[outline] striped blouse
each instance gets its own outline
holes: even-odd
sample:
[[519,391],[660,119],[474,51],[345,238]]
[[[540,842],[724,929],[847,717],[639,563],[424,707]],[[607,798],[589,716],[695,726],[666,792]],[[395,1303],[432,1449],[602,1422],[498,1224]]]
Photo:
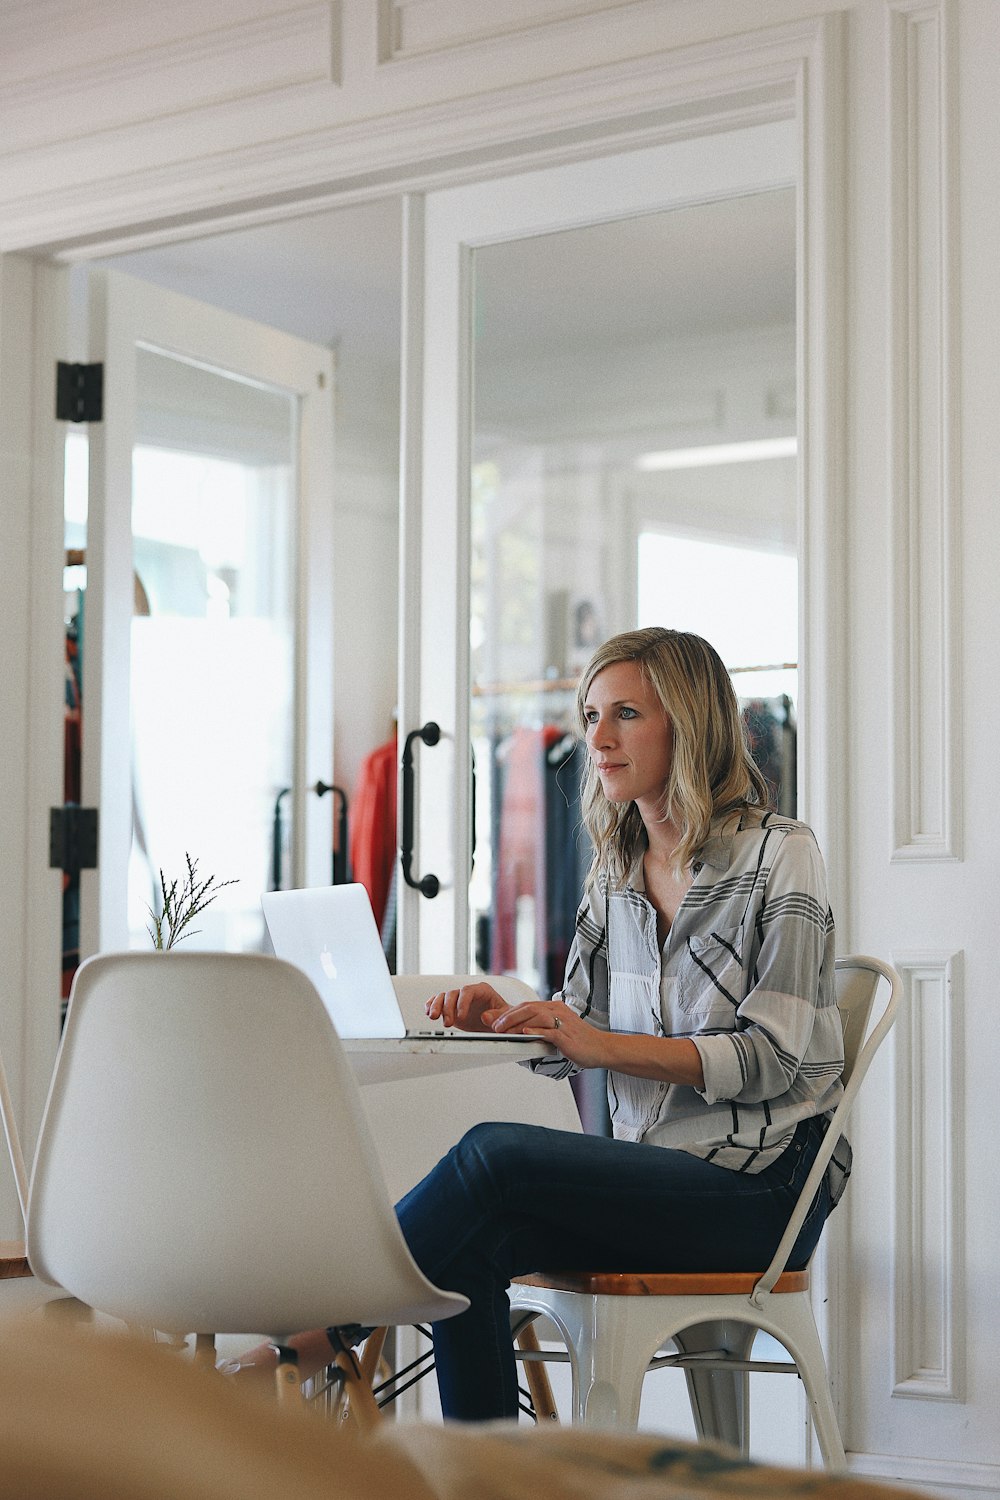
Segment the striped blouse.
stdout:
[[[693,865],[694,876],[661,950],[657,937],[656,912],[645,894],[640,859],[624,889],[610,891],[602,873],[580,906],[560,999],[602,1030],[692,1039],[702,1057],[704,1090],[611,1072],[607,1084],[616,1138],[681,1149],[736,1171],[758,1172],[778,1159],[801,1120],[833,1111],[842,1094],[843,1043],[834,989],[834,921],[828,904],[824,863],[812,831],[803,823],[751,808],[717,821]],[[850,1170],[850,1146],[843,1139],[835,1150],[829,1173],[832,1201],[838,1200]],[[529,1064],[536,1071],[564,1078],[578,1069],[566,1060],[544,1059]]]

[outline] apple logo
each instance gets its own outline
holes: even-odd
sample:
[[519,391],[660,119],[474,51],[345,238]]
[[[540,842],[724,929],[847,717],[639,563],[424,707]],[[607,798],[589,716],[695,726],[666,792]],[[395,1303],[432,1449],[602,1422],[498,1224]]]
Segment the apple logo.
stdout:
[[328,947],[324,947],[320,955],[320,959],[321,965],[326,976],[331,979],[337,978],[337,969],[330,951]]

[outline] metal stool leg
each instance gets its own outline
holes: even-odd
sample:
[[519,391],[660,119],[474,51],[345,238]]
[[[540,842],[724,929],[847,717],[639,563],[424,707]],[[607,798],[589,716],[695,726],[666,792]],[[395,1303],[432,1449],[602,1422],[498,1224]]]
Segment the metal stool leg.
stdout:
[[[745,1371],[689,1368],[684,1369],[698,1438],[725,1442],[746,1456],[749,1452],[749,1378]],[[681,1352],[687,1354],[710,1351],[723,1351],[739,1359],[748,1358],[756,1331],[751,1325],[724,1320],[700,1324],[686,1329],[675,1335],[674,1340]]]

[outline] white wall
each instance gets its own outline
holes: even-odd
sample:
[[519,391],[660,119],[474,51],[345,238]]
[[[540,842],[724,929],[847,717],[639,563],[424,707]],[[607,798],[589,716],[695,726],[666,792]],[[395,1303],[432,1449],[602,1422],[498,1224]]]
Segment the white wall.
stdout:
[[[815,726],[827,746],[817,772],[843,785],[843,944],[896,958],[908,983],[908,1017],[875,1076],[856,1129],[860,1175],[835,1231],[834,1330],[846,1443],[861,1471],[901,1478],[939,1495],[1000,1495],[996,1358],[1000,1312],[991,1291],[998,1212],[996,1175],[982,1162],[991,1140],[997,1070],[993,936],[1000,896],[995,758],[1000,623],[993,560],[999,542],[995,445],[998,209],[1000,9],[993,0],[653,0],[512,0],[500,14],[471,0],[343,0],[339,6],[212,0],[174,6],[17,0],[8,6],[0,76],[9,118],[0,170],[0,248],[109,250],[190,219],[244,223],[257,212],[288,211],[299,193],[330,202],[479,174],[529,153],[589,152],[643,114],[643,129],[669,131],[676,113],[716,118],[720,95],[759,116],[783,107],[766,68],[798,55],[833,148],[843,144],[847,166],[810,267],[843,262],[848,306],[843,396],[824,405],[819,447],[846,455],[834,482],[844,521],[824,542],[834,582],[819,604],[845,688],[846,712]],[[39,814],[23,779],[25,684],[16,677],[4,701],[11,752],[2,854],[4,889],[19,901],[25,869],[24,836]],[[5,585],[10,649],[25,641],[24,502],[8,487],[3,503],[13,538]],[[4,1003],[17,1014],[24,962],[3,956]],[[377,511],[388,491],[369,474],[363,484]],[[822,78],[815,76],[817,34],[823,38]],[[825,683],[809,701],[821,720]],[[810,363],[803,395],[814,400]]]
[[[845,728],[852,775],[851,839],[857,872],[851,921],[857,947],[891,955],[907,979],[907,1015],[867,1094],[860,1132],[880,1148],[863,1159],[850,1209],[858,1320],[852,1345],[869,1378],[850,1384],[846,1421],[855,1441],[877,1454],[868,1468],[957,1494],[959,1485],[996,1494],[1000,1443],[989,1268],[997,1202],[995,1179],[978,1165],[993,1115],[988,1099],[997,1062],[989,948],[1000,889],[996,856],[998,813],[991,782],[997,724],[998,593],[989,558],[997,543],[996,460],[989,409],[997,395],[997,373],[986,352],[999,333],[986,284],[997,247],[997,70],[1000,18],[998,7],[964,3],[951,7],[860,7],[851,35],[854,100],[850,149],[855,198],[848,234],[854,285],[851,322],[850,609],[851,722]],[[914,70],[908,81],[888,72],[909,47]]]

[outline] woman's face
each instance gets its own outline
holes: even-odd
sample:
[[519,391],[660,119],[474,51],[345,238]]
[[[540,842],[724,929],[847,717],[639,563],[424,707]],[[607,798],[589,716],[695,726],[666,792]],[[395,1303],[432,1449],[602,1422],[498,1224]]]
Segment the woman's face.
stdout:
[[587,747],[608,800],[616,803],[633,802],[652,811],[663,793],[671,769],[673,750],[673,727],[653,689],[636,662],[619,662],[602,669],[591,682],[584,708]]

